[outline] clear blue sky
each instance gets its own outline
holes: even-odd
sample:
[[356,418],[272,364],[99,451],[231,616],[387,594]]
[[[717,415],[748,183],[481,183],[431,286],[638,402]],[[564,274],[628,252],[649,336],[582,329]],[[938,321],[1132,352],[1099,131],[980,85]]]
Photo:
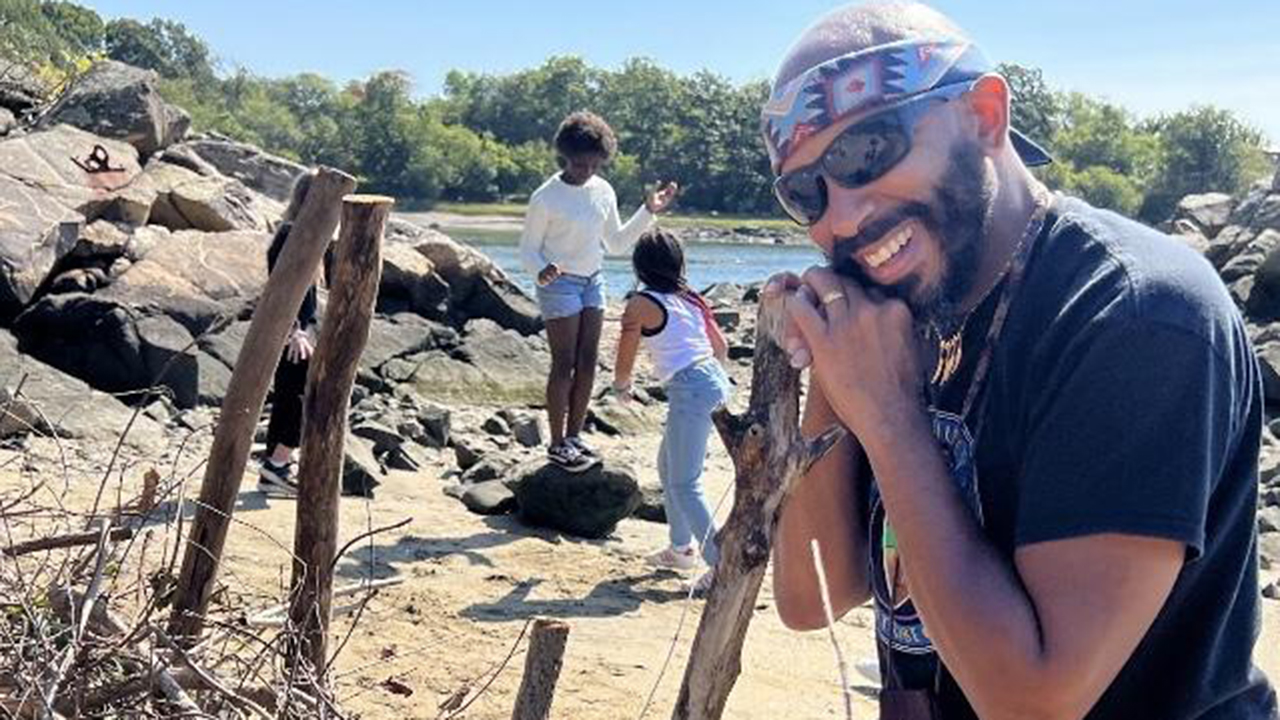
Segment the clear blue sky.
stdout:
[[[768,77],[793,38],[816,17],[840,3],[815,0],[660,0],[583,2],[511,0],[384,0],[362,3],[319,0],[81,0],[106,17],[166,17],[179,20],[207,40],[226,68],[241,66],[268,77],[313,70],[341,82],[393,67],[413,74],[419,95],[436,94],[448,69],[503,73],[534,66],[552,54],[577,54],[596,66],[613,68],[632,56],[647,56],[682,74],[706,68],[738,81]],[[1104,96],[1142,114],[1181,109],[1199,101],[1230,108],[1267,133],[1274,146],[1280,146],[1280,0],[1042,0],[1020,4],[1006,0],[938,0],[932,4],[952,16],[975,37],[992,59],[1041,67],[1051,86]]]

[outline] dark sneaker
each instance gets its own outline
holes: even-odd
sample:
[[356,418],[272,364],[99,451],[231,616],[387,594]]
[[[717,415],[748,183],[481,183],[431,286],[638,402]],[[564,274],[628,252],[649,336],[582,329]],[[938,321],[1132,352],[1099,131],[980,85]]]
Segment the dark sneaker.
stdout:
[[587,444],[579,436],[573,436],[565,439],[565,443],[571,446],[584,456],[591,459],[599,459],[601,456],[596,450]]
[[565,442],[550,446],[547,451],[549,460],[569,472],[576,473],[582,472],[594,466],[599,461],[583,455],[577,448]]
[[293,469],[291,464],[277,465],[268,459],[262,462],[258,481],[258,490],[269,496],[287,498],[296,498],[298,494],[298,486],[293,477]]

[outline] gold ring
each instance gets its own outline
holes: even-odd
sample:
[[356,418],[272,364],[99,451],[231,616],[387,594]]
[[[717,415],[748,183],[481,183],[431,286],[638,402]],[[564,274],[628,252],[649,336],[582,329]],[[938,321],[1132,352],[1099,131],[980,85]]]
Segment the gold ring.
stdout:
[[821,299],[822,305],[827,305],[833,302],[844,299],[846,295],[841,291],[835,290],[825,294]]

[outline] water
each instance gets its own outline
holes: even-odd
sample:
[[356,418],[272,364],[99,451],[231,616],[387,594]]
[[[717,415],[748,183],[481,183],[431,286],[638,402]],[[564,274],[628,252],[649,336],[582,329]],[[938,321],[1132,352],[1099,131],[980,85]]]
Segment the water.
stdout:
[[[743,285],[763,281],[776,272],[785,271],[799,272],[822,261],[820,253],[809,244],[788,245],[700,242],[692,242],[685,245],[688,278],[691,286],[700,290],[717,283],[734,283]],[[485,253],[527,292],[533,296],[535,285],[534,278],[523,270],[519,257],[517,231],[473,230],[446,228],[445,232],[453,238],[468,243]],[[628,256],[606,256],[603,271],[610,296],[616,300],[634,287],[634,276]]]

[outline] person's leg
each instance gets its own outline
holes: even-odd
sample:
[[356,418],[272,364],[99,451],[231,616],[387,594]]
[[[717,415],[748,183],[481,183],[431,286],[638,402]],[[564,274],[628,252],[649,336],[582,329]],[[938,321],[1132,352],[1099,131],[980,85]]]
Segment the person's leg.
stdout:
[[700,366],[679,373],[669,388],[668,448],[670,477],[667,485],[671,496],[694,536],[701,545],[703,557],[710,566],[715,567],[719,555],[715,540],[712,511],[705,497],[701,480],[708,442],[713,426],[710,413],[722,400],[724,395],[720,383],[713,373]]
[[670,545],[674,548],[680,548],[690,545],[693,539],[692,531],[689,526],[673,496],[673,492],[670,486],[670,455],[667,437],[671,430],[670,417],[660,445],[658,457],[658,467],[659,477],[663,490],[663,501],[669,532]]
[[598,358],[598,351],[604,316],[602,309],[591,307],[583,310],[578,331],[570,403],[565,434],[570,437],[580,437],[584,426],[593,388]]
[[277,366],[274,378],[272,408],[268,425],[267,446],[271,462],[276,465],[283,465],[290,462],[293,449],[299,447],[302,421],[302,408],[309,365],[309,361],[293,362],[282,356]]
[[551,367],[546,390],[546,398],[552,446],[561,445],[566,434],[565,430],[574,380],[574,371],[581,314],[566,317],[546,320],[547,336],[551,354]]

